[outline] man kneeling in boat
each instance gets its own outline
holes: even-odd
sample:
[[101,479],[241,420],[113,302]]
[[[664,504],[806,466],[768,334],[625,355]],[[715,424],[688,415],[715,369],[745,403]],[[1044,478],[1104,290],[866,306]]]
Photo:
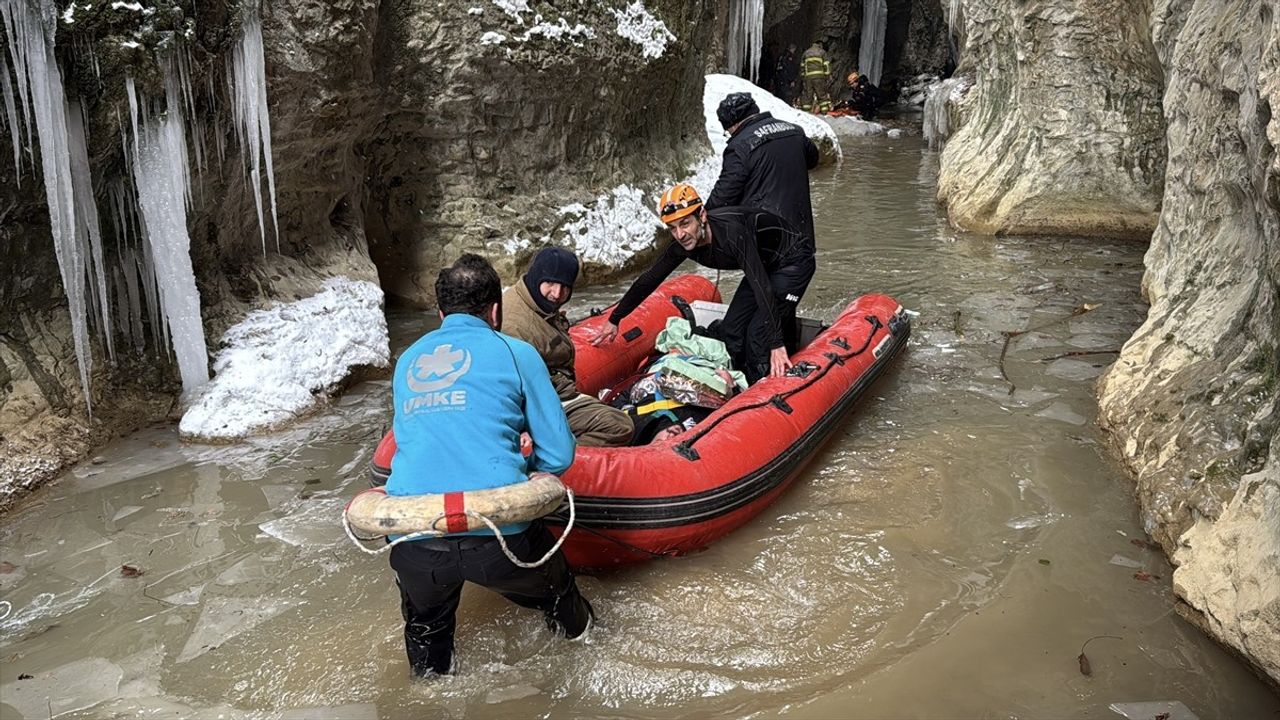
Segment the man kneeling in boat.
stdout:
[[794,341],[795,310],[815,271],[814,239],[798,232],[773,213],[756,208],[728,207],[705,210],[695,188],[683,182],[665,191],[657,210],[675,238],[649,269],[636,279],[617,305],[593,343],[599,345],[614,340],[620,322],[663,282],[685,259],[691,258],[707,268],[744,270],[745,278],[738,288],[719,327],[719,338],[727,344],[734,366],[742,370],[751,384],[765,376],[783,376],[791,366],[787,347],[794,349]]
[[[500,325],[501,284],[495,271],[484,258],[468,253],[440,273],[435,287],[443,325],[411,345],[398,360],[393,381],[395,452],[385,490],[391,496],[451,493],[502,487],[525,482],[530,471],[562,474],[574,460],[575,443],[542,360],[529,344],[496,332]],[[573,639],[587,630],[592,613],[560,551],[536,569],[513,565],[490,530],[484,529],[398,543],[389,555],[401,594],[407,656],[414,675],[445,674],[451,672],[456,611],[465,580],[493,589],[518,605],[543,611],[548,627]],[[552,536],[539,521],[500,527],[510,550],[524,562],[534,562],[552,548]],[[520,452],[521,433],[527,431],[532,440],[532,452],[527,461]]]
[[562,248],[544,248],[536,254],[528,270],[519,281],[503,294],[502,328],[505,333],[531,344],[543,359],[562,403],[571,429],[581,446],[623,446],[631,441],[634,429],[633,423],[626,414],[578,391],[574,371],[575,347],[568,333],[570,324],[561,309],[571,297],[579,269],[578,260],[572,252]]

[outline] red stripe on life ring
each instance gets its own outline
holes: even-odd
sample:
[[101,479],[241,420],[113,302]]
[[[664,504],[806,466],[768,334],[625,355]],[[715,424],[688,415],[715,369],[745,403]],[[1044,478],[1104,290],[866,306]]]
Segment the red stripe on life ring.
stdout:
[[468,531],[468,519],[465,513],[465,498],[463,492],[450,492],[444,494],[444,508],[447,533],[460,533]]

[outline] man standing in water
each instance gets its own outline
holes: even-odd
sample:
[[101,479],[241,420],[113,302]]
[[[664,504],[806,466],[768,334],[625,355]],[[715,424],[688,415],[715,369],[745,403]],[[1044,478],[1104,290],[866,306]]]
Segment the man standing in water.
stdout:
[[649,269],[636,279],[612,312],[605,327],[592,342],[597,345],[611,342],[618,332],[618,323],[639,305],[683,260],[691,258],[708,268],[744,270],[744,276],[721,323],[720,338],[725,342],[736,367],[744,372],[750,384],[766,376],[781,377],[791,366],[785,339],[794,326],[795,309],[816,270],[813,239],[792,229],[784,220],[769,211],[754,208],[730,207],[706,210],[695,188],[682,182],[665,191],[657,210],[675,238]]
[[802,60],[803,94],[801,108],[814,113],[830,112],[831,108],[829,85],[831,70],[829,61],[826,54],[825,41],[817,40],[803,53]]
[[568,333],[570,324],[561,309],[571,297],[579,269],[578,259],[568,249],[550,247],[540,250],[521,279],[503,294],[502,327],[508,335],[523,340],[533,346],[545,362],[563,406],[571,429],[581,446],[622,446],[630,443],[635,426],[627,413],[604,404],[594,397],[579,392],[575,377],[575,347]]
[[727,95],[717,108],[718,119],[730,137],[723,154],[722,171],[706,203],[707,210],[730,206],[745,206],[768,210],[784,219],[798,232],[811,238],[815,238],[808,173],[820,160],[818,149],[799,126],[776,119],[769,112],[762,112],[750,94],[743,92]]
[[[523,483],[531,470],[560,474],[573,462],[575,443],[542,360],[529,344],[500,334],[501,286],[495,270],[481,256],[466,254],[439,274],[435,288],[443,324],[411,345],[398,360],[393,378],[395,452],[385,490],[391,496],[462,492]],[[549,627],[573,639],[586,631],[592,615],[590,606],[580,594],[564,556],[558,551],[539,568],[516,567],[506,556],[493,532],[485,529],[399,543],[389,554],[401,595],[406,649],[412,673],[420,677],[451,672],[456,611],[465,580],[480,584],[525,607],[541,610]],[[525,563],[538,560],[552,547],[552,537],[539,521],[501,527],[510,550]],[[532,454],[526,459],[520,452],[520,435],[525,431],[532,437]]]

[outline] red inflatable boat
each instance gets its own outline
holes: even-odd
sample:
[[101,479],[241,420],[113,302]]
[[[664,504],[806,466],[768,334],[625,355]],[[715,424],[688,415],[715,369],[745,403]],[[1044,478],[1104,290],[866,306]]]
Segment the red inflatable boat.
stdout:
[[[830,327],[801,319],[799,350],[791,356],[796,366],[787,377],[762,379],[683,434],[644,447],[578,448],[573,466],[560,479],[575,493],[576,526],[562,547],[574,567],[598,568],[644,561],[655,556],[672,556],[697,551],[747,522],[782,493],[907,342],[911,323],[898,302],[883,295],[866,295],[849,304]],[[625,320],[619,336],[630,340],[599,349],[588,344],[604,317],[590,317],[574,327],[579,388],[590,393],[615,386],[648,362],[657,332],[679,311],[670,299],[677,295],[689,300],[718,300],[718,293],[704,277],[684,276],[668,282]],[[385,480],[395,451],[394,438],[388,432],[373,458],[374,483]],[[567,508],[546,519],[554,533],[567,521]]]

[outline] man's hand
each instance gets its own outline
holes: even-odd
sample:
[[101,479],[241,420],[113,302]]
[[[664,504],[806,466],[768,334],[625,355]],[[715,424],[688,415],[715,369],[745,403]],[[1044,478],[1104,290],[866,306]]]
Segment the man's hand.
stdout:
[[602,329],[590,343],[594,346],[599,346],[612,341],[617,336],[618,326],[612,323],[613,322],[606,322]]
[[792,365],[785,347],[779,347],[771,350],[770,357],[770,377],[780,377],[785,375]]

